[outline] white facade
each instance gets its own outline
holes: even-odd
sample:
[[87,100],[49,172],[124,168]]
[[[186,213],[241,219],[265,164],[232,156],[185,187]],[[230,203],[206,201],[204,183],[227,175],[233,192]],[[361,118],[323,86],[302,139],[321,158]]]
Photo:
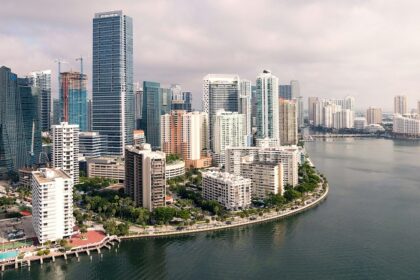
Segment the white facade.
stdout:
[[363,130],[367,124],[366,118],[362,117],[358,117],[354,118],[354,128],[358,130]]
[[230,84],[237,83],[240,79],[238,75],[232,74],[207,74],[203,79],[203,99],[202,106],[203,112],[207,113],[208,115],[209,111],[209,85],[213,83],[216,84]]
[[41,244],[47,241],[55,241],[72,235],[74,226],[73,207],[73,181],[69,175],[57,168],[53,169],[47,168],[32,172],[32,217],[32,221],[35,232],[38,239]]
[[88,177],[96,177],[112,179],[117,180],[121,182],[125,180],[125,168],[124,163],[121,159],[117,158],[105,157],[97,157],[99,158],[88,159],[87,162]]
[[278,139],[279,127],[279,92],[278,94],[279,85],[278,78],[269,71],[264,69],[263,73],[259,74],[256,81],[257,91],[257,138],[269,138]]
[[414,115],[404,115],[404,116],[397,114],[394,115],[393,124],[393,132],[396,134],[403,134],[411,136],[420,136],[420,119],[416,119]]
[[244,136],[245,134],[243,128],[244,119],[244,115],[236,112],[225,112],[223,109],[217,112],[213,129],[214,129],[214,145],[213,149],[215,156],[216,163],[220,165],[224,165],[224,157],[225,151],[227,147],[244,147]]
[[354,112],[348,109],[344,109],[333,114],[333,128],[338,129],[340,129],[353,128],[354,124]]
[[224,172],[212,171],[203,172],[202,179],[202,190],[203,198],[207,200],[213,200],[217,201],[227,209],[230,210],[235,210],[248,208],[251,204],[251,180],[240,176]]
[[294,187],[298,185],[298,165],[300,161],[300,154],[298,146],[280,146],[278,147],[253,147],[231,148],[227,148],[225,157],[226,163],[225,168],[226,172],[238,175],[242,174],[242,169],[243,157],[250,156],[252,160],[263,162],[278,162],[282,163],[283,169],[283,185],[289,184]]
[[166,180],[176,177],[180,176],[185,175],[185,162],[183,161],[177,161],[169,164],[167,163],[165,168],[165,172]]
[[238,107],[238,111],[239,113],[244,115],[244,128],[245,138],[244,142],[246,146],[250,146],[251,145],[252,137],[252,133],[251,116],[252,112],[251,103],[251,81],[242,79],[240,82],[240,87]]
[[51,128],[53,141],[52,156],[52,161],[53,167],[62,169],[65,172],[72,178],[74,184],[79,184],[79,163],[78,159],[79,151],[79,125],[70,125],[66,122],[62,122],[58,125],[53,125]]
[[[316,126],[320,126],[326,128],[352,128],[354,120],[354,112],[355,100],[353,96],[348,96],[343,99],[320,99],[312,98],[310,101],[312,105],[312,117],[313,119],[312,124]],[[343,112],[345,113],[335,114],[339,112]],[[334,118],[336,120],[334,123]]]
[[196,111],[189,113],[183,115],[182,137],[183,145],[183,156],[185,160],[196,160],[200,159],[203,153],[208,150],[208,117],[206,113]]

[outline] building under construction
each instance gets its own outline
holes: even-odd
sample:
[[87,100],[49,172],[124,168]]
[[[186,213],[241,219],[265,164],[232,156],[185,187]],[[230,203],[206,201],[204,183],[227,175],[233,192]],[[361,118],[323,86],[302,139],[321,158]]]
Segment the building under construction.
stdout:
[[80,131],[88,131],[87,118],[87,91],[86,87],[87,81],[87,76],[78,72],[61,72],[60,75],[60,114],[61,112],[60,120],[66,122],[70,124],[75,124],[79,125]]

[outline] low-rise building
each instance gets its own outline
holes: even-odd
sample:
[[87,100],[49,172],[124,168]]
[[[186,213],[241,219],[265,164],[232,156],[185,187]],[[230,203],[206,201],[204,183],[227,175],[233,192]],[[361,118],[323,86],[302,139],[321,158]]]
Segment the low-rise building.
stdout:
[[109,157],[100,157],[96,158],[92,158],[87,160],[87,171],[88,177],[97,177],[117,180],[120,182],[124,182],[125,176],[125,167],[124,163],[121,158]]
[[73,232],[74,221],[73,212],[73,179],[65,172],[57,168],[42,168],[37,171],[32,172],[32,222],[38,241],[42,244],[48,241],[55,241],[62,238],[71,236]]
[[396,135],[413,136],[415,137],[420,136],[420,119],[417,119],[415,115],[406,114],[404,115],[396,114],[394,115],[393,124],[393,133],[398,134]]
[[181,160],[170,163],[167,163],[165,168],[166,180],[180,176],[185,175],[185,162]]
[[207,200],[213,200],[217,201],[227,209],[230,210],[247,209],[251,204],[251,180],[243,177],[225,172],[213,171],[208,171],[203,173],[202,178],[202,188],[203,198]]

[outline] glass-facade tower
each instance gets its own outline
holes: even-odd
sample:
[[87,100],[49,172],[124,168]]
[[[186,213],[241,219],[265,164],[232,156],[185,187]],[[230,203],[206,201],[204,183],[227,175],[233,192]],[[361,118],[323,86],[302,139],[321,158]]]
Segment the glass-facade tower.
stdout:
[[124,151],[124,146],[132,143],[134,124],[134,104],[133,81],[133,27],[131,18],[123,14],[122,11],[114,11],[110,12],[100,13],[95,14],[93,21],[93,32],[92,97],[93,101],[92,120],[92,129],[107,137],[108,141],[106,152],[109,155],[123,155]]
[[61,116],[60,121],[68,122],[70,124],[75,124],[79,125],[80,131],[87,131],[88,127],[87,120],[88,122],[87,111],[87,96],[86,83],[87,79],[86,75],[78,72],[61,72],[60,75],[60,114]]
[[41,127],[42,131],[49,132],[51,125],[51,101],[52,103],[51,96],[51,70],[45,70],[43,71],[37,71],[29,73],[28,77],[30,81],[32,86],[39,88],[40,92],[39,91],[40,101],[40,115]]
[[144,131],[146,142],[150,144],[153,149],[161,149],[161,115],[168,114],[171,110],[171,90],[168,88],[161,88],[160,83],[147,81],[143,81],[143,109],[141,123],[141,127]]

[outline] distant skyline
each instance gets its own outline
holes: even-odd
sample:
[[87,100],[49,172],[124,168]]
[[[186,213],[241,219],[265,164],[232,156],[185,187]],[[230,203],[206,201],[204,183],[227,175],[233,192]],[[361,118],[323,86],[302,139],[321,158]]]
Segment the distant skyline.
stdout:
[[193,92],[193,108],[201,108],[202,78],[208,73],[221,73],[236,74],[255,83],[256,77],[263,69],[270,69],[279,79],[280,85],[299,79],[302,95],[336,98],[352,95],[356,98],[356,109],[364,109],[370,106],[380,106],[387,112],[392,111],[394,95],[408,95],[408,110],[415,108],[420,96],[420,40],[418,34],[420,1],[340,1],[326,0],[242,1],[238,0],[198,1],[179,0],[175,1],[144,0],[140,1],[64,1],[40,0],[35,1],[2,1],[0,12],[0,64],[10,67],[12,71],[22,76],[32,71],[48,69],[52,70],[53,97],[57,97],[57,66],[53,59],[62,58],[70,63],[62,65],[62,71],[79,70],[79,64],[75,59],[81,55],[85,58],[84,71],[88,76],[88,90],[91,97],[92,59],[92,20],[95,13],[116,10],[122,10],[133,19],[134,41],[134,81],[150,80],[166,84],[179,83],[184,90]]

